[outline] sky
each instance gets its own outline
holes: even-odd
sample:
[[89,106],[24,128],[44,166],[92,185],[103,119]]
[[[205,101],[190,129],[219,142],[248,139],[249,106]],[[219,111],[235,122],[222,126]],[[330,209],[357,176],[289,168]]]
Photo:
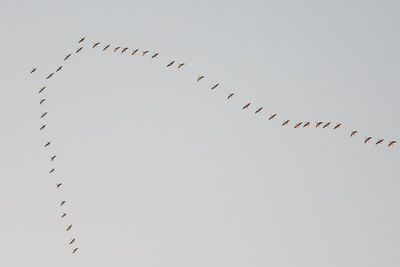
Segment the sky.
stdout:
[[[303,267],[336,266],[345,267],[400,266],[400,195],[399,144],[387,148],[388,140],[400,141],[399,104],[400,35],[398,30],[400,5],[399,1],[294,1],[206,1],[18,1],[0,0],[1,59],[0,104],[1,138],[0,167],[0,266],[19,267],[85,266],[190,267],[250,266]],[[150,51],[146,56],[101,51],[105,44]],[[294,122],[312,121],[311,127],[294,129]],[[329,128],[321,129],[314,126],[316,121],[333,122]],[[44,78],[61,64],[64,68],[48,81]],[[74,256],[69,242],[74,236],[79,250]],[[76,56],[79,39],[85,36],[84,49]],[[102,42],[97,49],[90,48],[94,42]],[[269,121],[268,116],[274,113],[278,114],[276,119]],[[371,142],[364,144],[364,137],[373,136]],[[62,61],[68,53],[74,53],[67,62]],[[47,86],[42,96],[37,93],[42,86]],[[374,145],[379,138],[385,139],[384,144]],[[291,124],[282,128],[282,122],[289,119]],[[43,122],[47,125],[45,131],[38,131]],[[178,70],[175,65],[182,62],[187,64]],[[170,69],[165,66],[172,60],[176,62]],[[337,123],[343,123],[338,130],[331,129]],[[358,130],[357,136],[350,137],[351,130]],[[201,82],[195,82],[199,75],[206,76]],[[43,106],[38,103],[42,97],[47,98]],[[60,190],[55,190],[58,182],[64,183]],[[230,100],[225,99],[229,93],[236,93]],[[48,141],[53,142],[46,150],[43,146]],[[69,214],[63,219],[59,218],[65,210]],[[154,52],[159,52],[159,57],[150,59]],[[263,110],[255,115],[255,109],[262,106]],[[60,200],[66,200],[66,205],[60,208]],[[50,162],[51,155],[57,155],[55,162]],[[214,90],[209,89],[216,83],[221,84]],[[49,115],[39,119],[45,110]],[[249,101],[250,108],[241,109]],[[64,230],[73,223],[71,231]],[[38,70],[30,75],[33,66]]]

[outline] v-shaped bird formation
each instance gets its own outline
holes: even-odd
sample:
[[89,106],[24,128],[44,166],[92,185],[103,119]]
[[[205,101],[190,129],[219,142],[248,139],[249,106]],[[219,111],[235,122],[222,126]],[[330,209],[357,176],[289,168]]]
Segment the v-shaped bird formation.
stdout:
[[[289,127],[292,122],[293,129],[305,128],[310,126],[315,125],[315,128],[326,129],[332,126],[333,131],[339,131],[343,125],[342,121],[334,123],[329,121],[325,122],[321,121],[316,121],[315,124],[309,121],[300,121],[294,122],[288,118],[281,119],[281,127]],[[115,46],[112,50],[110,49],[111,44],[104,44],[103,48],[96,48],[103,43],[99,42],[92,42],[94,43],[88,46],[95,50],[97,49],[103,53],[109,52],[119,54],[124,54],[129,56],[133,56],[140,52],[138,48],[132,49],[132,52],[128,52],[129,48],[122,46]],[[188,64],[184,62],[176,62],[176,60],[169,60],[162,64],[164,67],[173,68],[175,63],[176,69],[180,70]],[[63,221],[67,220],[69,212],[66,211],[67,201],[61,199],[59,207],[62,209],[60,219]],[[374,142],[376,146],[386,143],[389,148],[394,146],[398,141],[393,140],[388,140],[381,138],[377,138]],[[73,52],[67,54],[62,60],[65,62],[71,58],[73,54],[79,54],[83,50],[85,46],[80,46]],[[45,76],[45,81],[52,78],[54,75],[58,75],[64,66],[60,65],[52,72]],[[264,113],[266,116],[266,121],[275,121],[278,117],[278,113]],[[243,110],[251,109],[254,105],[251,102],[243,101],[240,107]],[[354,138],[359,135],[359,131],[352,128],[349,132],[349,138]],[[263,106],[256,106],[254,113],[258,116],[265,110]],[[40,120],[44,121],[47,117],[49,113],[47,110],[41,110]],[[149,57],[154,61],[160,58],[160,53],[154,51]],[[206,79],[204,75],[200,74],[193,78],[197,82],[201,82]],[[46,98],[39,98],[39,106],[45,108],[47,102]],[[210,88],[213,90],[220,90],[220,83],[212,83]],[[235,96],[236,99],[237,93],[229,92],[226,97],[227,102]],[[59,180],[56,184],[56,190],[61,191],[64,183]],[[361,140],[365,144],[369,143],[374,137],[367,136]],[[65,228],[67,233],[73,233],[72,224],[68,224]],[[52,145],[52,140],[48,140],[44,145],[44,149],[49,149]],[[76,243],[77,238],[73,235],[68,245],[71,246]],[[50,165],[56,160],[56,154],[50,154]],[[46,124],[41,122],[40,131],[46,133]],[[54,167],[50,166],[49,175],[56,175],[56,171]],[[39,93],[41,95],[45,94],[46,85],[40,88]],[[84,45],[86,38],[83,37],[78,40],[79,45]],[[30,70],[31,75],[38,73],[38,68],[35,67]],[[78,246],[72,246],[72,254],[76,254],[78,250]],[[144,56],[150,52],[149,50],[142,50],[140,54]],[[115,53],[120,49],[121,49],[121,53]]]

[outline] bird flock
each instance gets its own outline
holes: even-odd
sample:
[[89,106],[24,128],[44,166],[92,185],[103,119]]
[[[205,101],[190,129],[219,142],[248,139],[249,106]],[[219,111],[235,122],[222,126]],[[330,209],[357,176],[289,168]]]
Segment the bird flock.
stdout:
[[[305,121],[294,122],[289,119],[283,119],[281,125],[283,127],[291,127],[295,129],[310,127],[313,125],[317,128],[325,129],[330,127],[337,132],[342,126],[342,122],[319,121],[315,122]],[[132,49],[129,53],[129,48],[118,46],[111,48],[111,44],[106,44],[101,48],[97,48],[102,44],[99,42],[95,42],[88,48],[95,49],[101,49],[104,53],[111,50],[114,53],[127,54],[133,56],[139,53],[140,56],[145,56],[151,51],[147,50]],[[79,46],[74,53],[70,53],[65,56],[63,60],[65,64],[70,59],[73,54],[78,55],[85,48],[84,45],[86,38],[82,37],[78,42]],[[398,142],[394,140],[386,140],[382,138],[376,138],[375,145],[377,146],[386,143],[389,148],[395,145]],[[186,64],[185,62],[178,63],[174,60],[170,60],[165,66],[170,69],[175,66],[179,70],[183,68]],[[65,210],[66,200],[60,200],[60,207],[63,209],[61,214],[60,219],[65,220],[69,213]],[[76,237],[72,235],[69,245],[72,246],[72,254],[74,254],[78,251],[78,247],[76,245]],[[54,75],[62,70],[63,66],[59,65],[54,72],[47,74],[45,81],[46,80],[51,79]],[[278,113],[268,113],[266,117],[267,121],[278,120]],[[253,107],[251,102],[244,102],[240,109],[247,110]],[[256,106],[254,114],[260,114],[264,110],[264,106]],[[370,135],[362,139],[364,144],[370,143],[373,139]],[[351,130],[348,137],[353,138],[360,133],[356,130]],[[195,81],[200,82],[205,79],[205,75],[196,75]],[[46,86],[42,86],[38,92],[40,96],[45,95]],[[46,102],[47,98],[40,98],[38,106],[43,107]],[[44,122],[49,111],[42,111],[40,117]],[[159,52],[152,52],[150,58],[153,60],[159,57]],[[55,161],[57,156],[51,153],[49,161],[51,165]],[[72,224],[68,224],[65,228],[65,232],[72,233]],[[220,85],[220,83],[211,84],[210,90],[216,90]],[[226,97],[227,102],[237,94],[231,92]],[[44,148],[47,149],[52,145],[52,141],[50,140],[44,144]],[[56,190],[61,190],[63,185],[62,181],[56,184]],[[39,130],[44,132],[47,126],[46,123],[42,123]],[[53,176],[56,170],[50,166],[49,174]],[[33,74],[38,71],[37,66],[31,69],[30,73]]]

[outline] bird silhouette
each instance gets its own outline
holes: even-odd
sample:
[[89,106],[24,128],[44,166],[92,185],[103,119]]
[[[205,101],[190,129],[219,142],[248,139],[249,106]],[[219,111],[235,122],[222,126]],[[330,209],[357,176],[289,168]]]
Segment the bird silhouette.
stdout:
[[74,243],[76,239],[74,238],[70,241],[69,245],[70,245]]
[[352,137],[359,132],[357,131],[352,131],[351,133],[351,137]]
[[160,53],[157,53],[153,54],[154,55],[150,58],[154,58],[158,56],[159,54]]
[[100,44],[100,42],[95,42],[97,43],[94,43],[92,47],[94,48]]
[[70,225],[66,228],[66,231],[68,231],[72,228],[72,224]]
[[329,126],[331,123],[332,122],[328,122],[322,127],[324,128],[329,127]]
[[199,76],[197,80],[198,82],[205,77],[203,76]]
[[125,50],[128,50],[128,47],[126,47],[122,49],[121,54],[122,54],[127,51]]
[[306,122],[303,126],[303,128],[309,126],[310,124],[310,122]]
[[134,49],[136,50],[133,50],[131,55],[133,55],[137,53],[139,49]]
[[297,127],[301,126],[302,122],[297,123],[294,127],[295,128],[299,128]]
[[84,41],[85,39],[85,37],[82,37],[79,41],[78,43],[80,43]]
[[144,56],[150,51],[147,50],[142,52],[142,56]]
[[52,73],[48,75],[46,79],[47,79],[51,78],[54,74],[55,73]]
[[107,50],[110,46],[110,44],[106,45],[103,49],[103,51]]
[[114,52],[115,52],[120,49],[119,45],[118,47],[114,48]]
[[47,126],[45,124],[41,126],[40,130],[42,130]]
[[78,247],[74,249],[73,248],[72,254],[75,254],[77,252],[78,248]]
[[61,217],[62,218],[64,218],[67,214],[68,213],[63,213]]
[[46,147],[50,145],[52,143],[50,141],[46,143],[44,147]]
[[69,54],[65,56],[64,61],[68,60],[71,55],[72,54]]
[[61,201],[60,206],[63,206],[66,202],[67,201]]
[[56,157],[56,155],[55,155],[51,157],[50,160],[50,161],[54,161],[54,160]]
[[250,105],[251,103],[250,102],[248,103],[242,107],[242,110],[247,109]]
[[336,129],[338,128],[343,124],[339,123],[333,128]]
[[269,119],[270,120],[274,119],[277,115],[278,114],[274,114],[270,116]]
[[42,87],[39,91],[39,95],[40,94],[44,91],[46,87]]
[[371,140],[372,137],[367,137],[364,142],[365,143],[366,143]]
[[39,105],[43,104],[46,100],[45,98],[43,99],[41,99],[39,103]]
[[59,189],[62,185],[62,183],[60,183],[56,185],[56,188]]
[[388,145],[388,147],[390,147],[397,143],[396,141],[390,141]]
[[283,126],[287,125],[290,121],[291,120],[287,120],[281,125]]
[[376,144],[376,145],[381,144],[384,140],[385,139],[381,139],[377,141]]
[[37,69],[38,68],[32,68],[31,73],[30,71],[31,74],[35,72]]
[[185,65],[185,63],[182,63],[178,65],[178,69],[179,69]]
[[62,66],[59,66],[56,71],[57,72],[61,70],[62,68]]
[[227,99],[231,99],[229,98],[233,97],[234,93],[230,93],[227,98]]
[[81,47],[77,49],[76,52],[77,53],[78,53],[84,48],[82,47]]
[[317,128],[324,122],[317,122],[316,124],[316,128]]
[[167,66],[167,67],[171,67],[174,63],[176,61],[171,61]]
[[44,118],[47,114],[47,112],[44,112],[40,117],[40,118]]
[[213,90],[219,86],[219,83],[216,84],[211,87],[211,90]]
[[255,114],[259,113],[263,108],[264,107],[262,107],[258,108],[255,112]]
[[54,172],[55,170],[53,167],[49,172],[50,174]]

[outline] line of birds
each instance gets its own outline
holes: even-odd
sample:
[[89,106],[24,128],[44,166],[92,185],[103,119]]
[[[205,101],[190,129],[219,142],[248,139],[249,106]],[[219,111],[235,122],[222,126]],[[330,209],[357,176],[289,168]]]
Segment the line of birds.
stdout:
[[[295,129],[308,127],[313,124],[309,121],[305,121],[303,122],[296,122],[293,127]],[[315,128],[327,128],[331,126],[332,122],[325,122],[319,121],[315,123]],[[177,65],[177,69],[181,69],[187,63],[176,63],[174,59],[168,63],[165,67],[172,67],[174,64]],[[115,53],[120,50],[122,55],[130,49],[127,47],[122,47],[118,46],[113,49],[114,54]],[[45,80],[52,78],[54,74],[62,70],[63,66],[61,65],[52,73],[48,74]],[[278,115],[276,114],[269,114],[267,118],[270,121],[276,119]],[[283,121],[281,127],[287,126],[292,121],[288,119]],[[242,107],[242,111],[248,109],[252,103],[248,102]],[[390,147],[397,143],[394,139],[387,142],[389,148]],[[205,77],[203,74],[196,77],[197,82],[202,81]],[[335,123],[333,129],[336,130],[342,126],[342,123]],[[369,136],[364,138],[364,145],[373,139]],[[64,61],[69,60],[73,53],[69,53],[64,57]],[[353,137],[359,132],[356,130],[352,130],[349,137]],[[85,48],[81,46],[75,50],[75,54],[79,53]],[[217,83],[211,86],[211,90],[215,90],[221,84]],[[39,89],[39,94],[42,94],[46,90],[46,85]],[[256,108],[255,114],[262,112],[263,108],[262,106]],[[151,57],[153,59],[159,57],[159,52],[154,52]],[[139,51],[139,49],[132,49],[131,55],[136,55]],[[236,94],[232,93],[227,94],[227,100],[231,99]],[[386,140],[382,139],[378,139],[375,143],[377,145],[381,144]],[[92,46],[93,50],[100,45],[100,42],[95,42]],[[112,46],[108,44],[103,47],[102,51],[106,51]],[[150,52],[149,50],[143,50],[140,55],[144,56]],[[38,105],[44,104],[47,98],[41,98]],[[47,111],[41,114],[40,118],[43,119],[47,116],[48,112]],[[56,189],[59,190],[63,184],[61,182],[56,184]],[[69,243],[70,246],[75,243],[76,239],[74,236]],[[56,159],[57,155],[52,155],[50,158],[50,162],[52,162]],[[78,42],[79,45],[84,42],[86,38],[82,37]],[[51,145],[51,141],[49,141],[44,145],[45,149]],[[70,231],[73,225],[71,224],[66,227],[66,231]],[[34,67],[30,72],[31,74],[36,72],[38,68]],[[46,124],[42,124],[40,128],[41,131],[46,128]],[[77,253],[78,247],[75,247],[72,251],[73,254]],[[49,172],[51,174],[55,172],[55,168],[51,168]],[[64,200],[60,202],[60,206],[64,206],[66,202]],[[61,216],[62,219],[67,216],[66,211]]]

